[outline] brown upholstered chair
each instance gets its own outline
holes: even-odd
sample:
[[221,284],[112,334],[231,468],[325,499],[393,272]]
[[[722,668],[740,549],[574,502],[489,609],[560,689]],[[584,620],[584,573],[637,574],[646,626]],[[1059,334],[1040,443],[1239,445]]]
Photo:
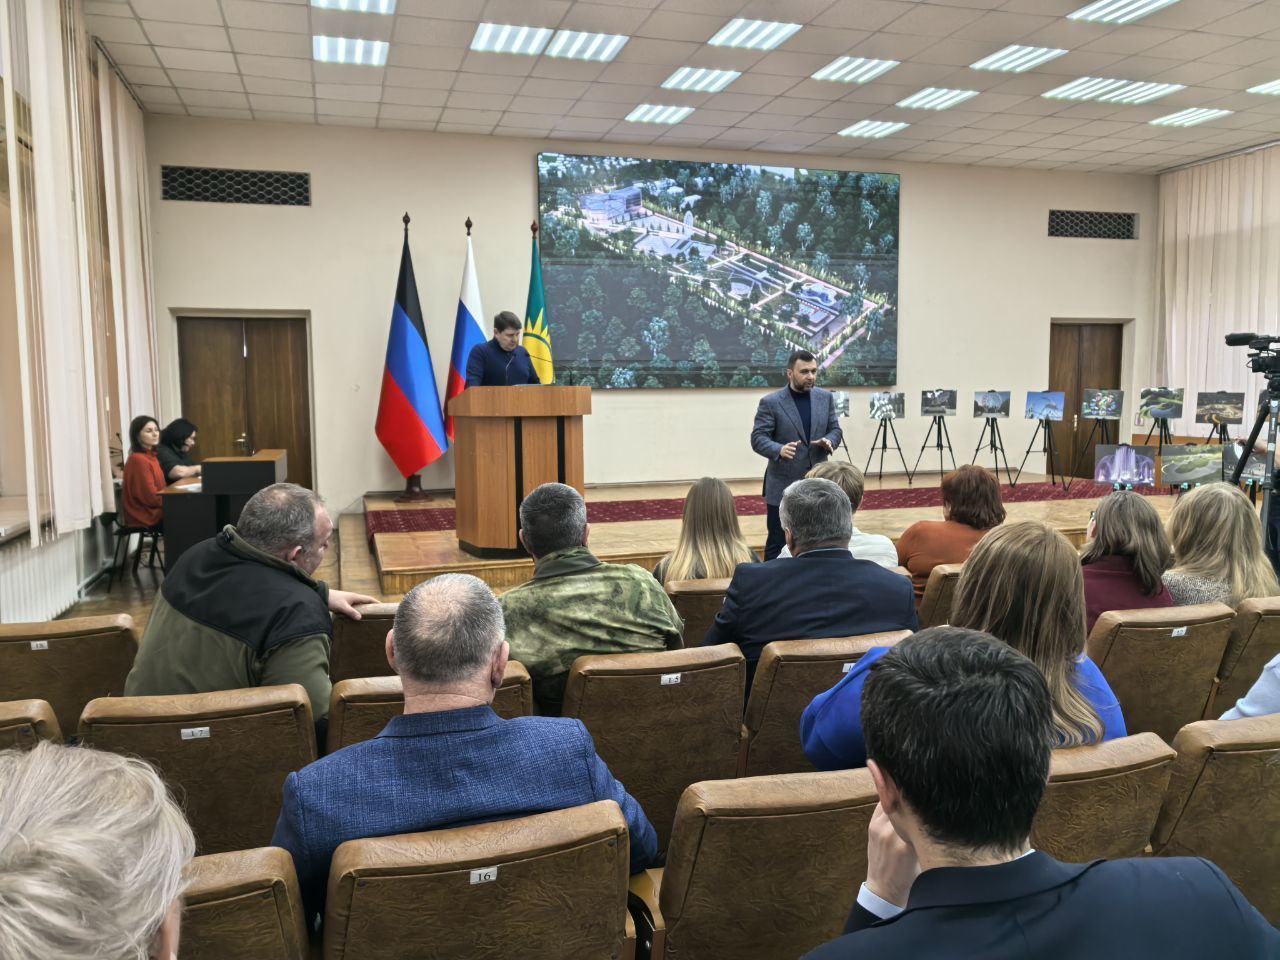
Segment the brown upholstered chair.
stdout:
[[1032,828],[1032,846],[1064,861],[1079,862],[1141,856],[1149,843],[1176,753],[1154,733],[1146,732],[1093,745],[1054,750],[1052,757],[1049,782]]
[[671,581],[665,584],[665,589],[684,623],[684,637],[685,647],[700,646],[721,607],[730,582],[729,578]]
[[398,607],[398,603],[375,603],[360,607],[362,618],[357,621],[340,614],[334,615],[329,670],[331,680],[335,683],[347,679],[393,675],[393,671],[387,661],[385,651],[385,641]]
[[666,956],[686,958],[752,957],[758,960],[791,960],[841,933],[859,884],[866,878],[867,827],[878,800],[873,781],[866,768],[707,782],[691,785],[680,800],[664,869],[651,869],[632,878],[630,887],[640,943],[639,955],[659,960]]
[[1156,855],[1205,857],[1220,867],[1271,924],[1280,924],[1280,796],[1280,714],[1226,721],[1199,721],[1182,728],[1172,743],[1178,755],[1151,843]]
[[302,685],[290,684],[200,694],[96,699],[87,705],[79,723],[80,738],[89,746],[137,756],[154,764],[185,810],[202,855],[269,845],[281,805],[282,788],[286,775],[316,759],[315,735],[309,699]]
[[949,622],[954,595],[963,567],[962,563],[956,564],[939,564],[933,568],[927,580],[919,611],[919,620],[921,629],[945,624]]
[[86,704],[94,698],[121,695],[138,648],[138,638],[131,618],[123,614],[77,618],[39,623],[0,624],[0,700],[43,699],[51,705],[63,731],[73,731]]
[[0,702],[0,750],[16,747],[29,748],[44,738],[58,743],[63,740],[60,727],[51,707],[46,701],[30,699],[14,701]]
[[1087,642],[1088,655],[1100,669],[1120,704],[1129,733],[1154,732],[1169,743],[1181,727],[1200,718],[1211,695],[1236,613],[1223,603],[1211,603],[1202,605],[1104,612],[1096,622]]
[[348,841],[337,848],[331,861],[324,928],[324,960],[402,960],[505,957],[538,960],[634,957],[635,937],[627,907],[629,844],[626,821],[612,800],[517,819],[422,833]]
[[1261,675],[1265,665],[1280,652],[1280,596],[1245,600],[1237,609],[1236,616],[1223,659],[1218,670],[1219,685],[1214,696],[1206,706],[1204,719],[1214,719],[1233,707],[1248,691]]
[[189,886],[184,890],[184,912],[181,930],[181,957],[185,960],[307,960],[308,940],[300,892],[293,861],[288,851],[273,846],[196,857],[188,867]]
[[656,830],[660,848],[666,847],[676,806],[686,787],[697,781],[733,778],[737,770],[746,667],[744,657],[735,643],[660,652],[578,657],[566,681],[562,716],[580,719],[590,732],[598,752],[612,773],[639,803]]
[[890,646],[911,634],[908,630],[853,637],[773,642],[765,646],[758,662],[744,716],[738,776],[756,776],[783,773],[812,771],[813,767],[803,753],[799,731],[801,715],[813,698],[836,684],[860,657],[874,646]]
[[[402,713],[404,708],[404,695],[400,676],[386,676],[342,680],[335,683],[332,690],[326,735],[326,753],[376,737],[393,717]],[[531,679],[523,665],[515,661],[508,661],[502,684],[493,701],[493,709],[504,718],[530,715],[534,712]]]

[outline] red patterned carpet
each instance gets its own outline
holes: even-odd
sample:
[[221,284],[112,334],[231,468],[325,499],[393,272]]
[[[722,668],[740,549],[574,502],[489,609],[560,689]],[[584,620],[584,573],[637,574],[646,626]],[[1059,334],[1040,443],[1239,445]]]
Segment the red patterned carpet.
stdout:
[[[666,498],[591,502],[587,504],[589,522],[596,524],[681,518],[683,510],[684,498]],[[443,531],[455,529],[455,512],[453,508],[366,511],[366,532],[370,539],[377,533]],[[1099,499],[1111,491],[1111,486],[1077,479],[1066,492],[1058,485],[1046,483],[1025,483],[1012,487],[1003,485],[1000,496],[1007,502],[1089,499]],[[934,507],[941,507],[941,492],[939,486],[868,491],[859,510]],[[762,496],[736,496],[736,511],[740,516],[763,515],[767,511]],[[1149,494],[1164,493],[1158,487],[1141,491]]]

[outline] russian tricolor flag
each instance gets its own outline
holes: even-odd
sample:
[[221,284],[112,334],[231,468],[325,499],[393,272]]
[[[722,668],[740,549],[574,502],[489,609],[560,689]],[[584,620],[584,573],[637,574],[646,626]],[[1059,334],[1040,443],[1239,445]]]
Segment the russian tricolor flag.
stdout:
[[[471,237],[468,229],[466,256],[457,312],[446,394],[446,404],[466,389],[466,371],[469,358],[474,347],[486,342],[487,338],[481,321],[483,313],[474,263]],[[451,442],[454,438],[454,425],[452,416],[448,416],[445,421],[447,437]]]
[[419,301],[408,242],[407,214],[405,236],[393,311],[375,433],[402,474],[407,479],[443,455],[448,447],[445,425]]

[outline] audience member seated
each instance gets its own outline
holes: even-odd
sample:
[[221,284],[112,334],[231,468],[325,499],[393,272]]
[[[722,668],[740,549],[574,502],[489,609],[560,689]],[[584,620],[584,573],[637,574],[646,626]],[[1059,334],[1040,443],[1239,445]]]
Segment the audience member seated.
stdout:
[[726,579],[731,577],[738,563],[759,561],[759,557],[750,550],[742,534],[732,494],[727,484],[716,478],[704,477],[694,483],[686,497],[680,534],[675,550],[661,559],[652,573],[659,582],[710,579]]
[[966,465],[944,476],[941,485],[944,519],[940,521],[919,521],[906,529],[896,544],[898,563],[909,570],[918,602],[922,596],[931,571],[937,564],[964,563],[977,542],[991,529],[1004,521],[1006,513],[1001,501],[998,479],[989,471],[976,465]]
[[167,485],[161,465],[157,457],[156,448],[160,441],[160,430],[154,418],[144,415],[133,418],[129,428],[130,451],[124,466],[121,499],[124,526],[135,528],[159,528],[163,519],[163,505],[160,493]]
[[1030,830],[1046,784],[1055,729],[1055,704],[1040,669],[1008,646],[972,630],[936,626],[906,639],[877,661],[867,681],[862,711],[869,756],[867,765],[880,800],[869,827],[866,877],[847,921],[845,935],[808,953],[805,960],[872,960],[913,957],[1018,958],[1164,960],[1221,957],[1252,960],[1280,956],[1280,936],[1214,864],[1199,858],[1148,858],[1068,864],[1030,847]]
[[654,866],[657,859],[657,837],[645,814],[596,753],[592,739],[580,720],[544,717],[499,718],[490,705],[501,684],[509,652],[500,605],[486,584],[471,575],[444,574],[416,586],[403,598],[386,641],[387,659],[404,684],[404,710],[376,738],[341,749],[288,776],[273,842],[293,855],[309,921],[322,910],[332,853],[346,840],[415,832],[518,817],[605,800],[617,801],[629,827],[632,873]]
[[1195,488],[1181,495],[1175,504],[1169,521],[1169,534],[1174,554],[1174,564],[1163,577],[1176,605],[1190,605],[1222,601],[1233,608],[1246,599],[1280,595],[1280,584],[1261,546],[1262,538],[1258,513],[1242,490],[1227,483],[1217,482]]
[[[988,632],[1030,658],[1042,670],[1053,697],[1054,745],[1064,747],[1123,737],[1126,731],[1119,703],[1097,666],[1085,654],[1084,603],[1081,569],[1077,553],[1063,535],[1040,522],[1026,521],[1000,526],[977,544],[961,575],[953,603],[951,624]],[[877,647],[869,650],[835,686],[815,698],[802,715],[801,737],[806,755],[818,770],[863,767],[867,754],[861,720],[864,685],[876,662],[891,648]]]
[[601,562],[586,548],[589,534],[585,502],[576,489],[553,482],[536,488],[519,505],[520,541],[535,561],[534,579],[505,593],[500,600],[513,658],[525,665],[532,678],[535,698],[542,713],[559,715],[569,669],[578,656],[666,650],[682,647],[683,624],[666,592],[650,573],[636,565]]
[[144,762],[111,753],[42,742],[30,751],[0,751],[0,955],[8,960],[76,960],[83,958],[177,960],[184,871],[196,851],[192,831],[155,771]]
[[190,477],[197,477],[201,475],[201,466],[190,457],[190,451],[195,447],[197,427],[188,420],[180,418],[174,420],[161,431],[159,443],[156,448],[156,454],[167,482],[171,482]]
[[[865,484],[863,472],[851,463],[829,460],[814,467],[807,473],[805,477],[830,480],[838,485],[849,499],[852,509],[852,514],[856,515],[863,498]],[[896,549],[891,539],[883,535],[862,533],[854,524],[848,547],[850,553],[857,559],[869,560],[885,567],[895,568],[899,565]],[[791,556],[789,549],[784,546],[779,556],[786,557]]]
[[705,645],[737,643],[747,660],[746,691],[750,691],[757,662],[766,644],[777,641],[840,637],[917,628],[918,620],[910,584],[900,575],[873,562],[852,557],[848,548],[853,525],[849,497],[831,480],[806,478],[794,482],[785,490],[779,509],[787,547],[793,556],[755,564],[742,564],[736,569],[722,607],[703,641]]
[[1244,696],[1238,700],[1234,706],[1221,715],[1221,720],[1231,720],[1280,713],[1280,654],[1267,663],[1258,679]]
[[237,524],[185,551],[168,573],[157,596],[138,655],[124,687],[127,696],[185,694],[292,683],[302,684],[310,698],[313,717],[319,722],[327,717],[331,688],[328,665],[332,624],[330,610],[359,620],[358,605],[374,602],[374,598],[332,589],[312,578],[328,547],[334,524],[318,495],[294,484],[278,483],[260,490],[245,504]]
[[1089,540],[1081,554],[1086,605],[1086,632],[1091,631],[1100,614],[1110,611],[1173,606],[1173,598],[1161,579],[1172,562],[1172,550],[1158,514],[1145,495],[1132,491],[1115,491],[1100,501],[1088,529]]

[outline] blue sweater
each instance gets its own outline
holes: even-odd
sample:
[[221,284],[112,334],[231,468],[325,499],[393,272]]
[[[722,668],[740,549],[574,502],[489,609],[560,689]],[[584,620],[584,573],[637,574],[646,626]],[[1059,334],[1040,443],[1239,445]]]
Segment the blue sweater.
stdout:
[[467,363],[466,376],[466,387],[479,386],[509,386],[542,383],[534,370],[528,350],[518,344],[511,352],[504,351],[494,338],[486,342],[473,347]]
[[[874,647],[861,657],[840,682],[814,699],[802,714],[800,732],[804,753],[818,770],[834,770],[864,767],[867,760],[860,715],[862,690],[871,665],[892,648]],[[1118,701],[1097,666],[1085,655],[1078,663],[1076,686],[1097,712],[1103,723],[1103,741],[1126,736],[1127,732]]]

